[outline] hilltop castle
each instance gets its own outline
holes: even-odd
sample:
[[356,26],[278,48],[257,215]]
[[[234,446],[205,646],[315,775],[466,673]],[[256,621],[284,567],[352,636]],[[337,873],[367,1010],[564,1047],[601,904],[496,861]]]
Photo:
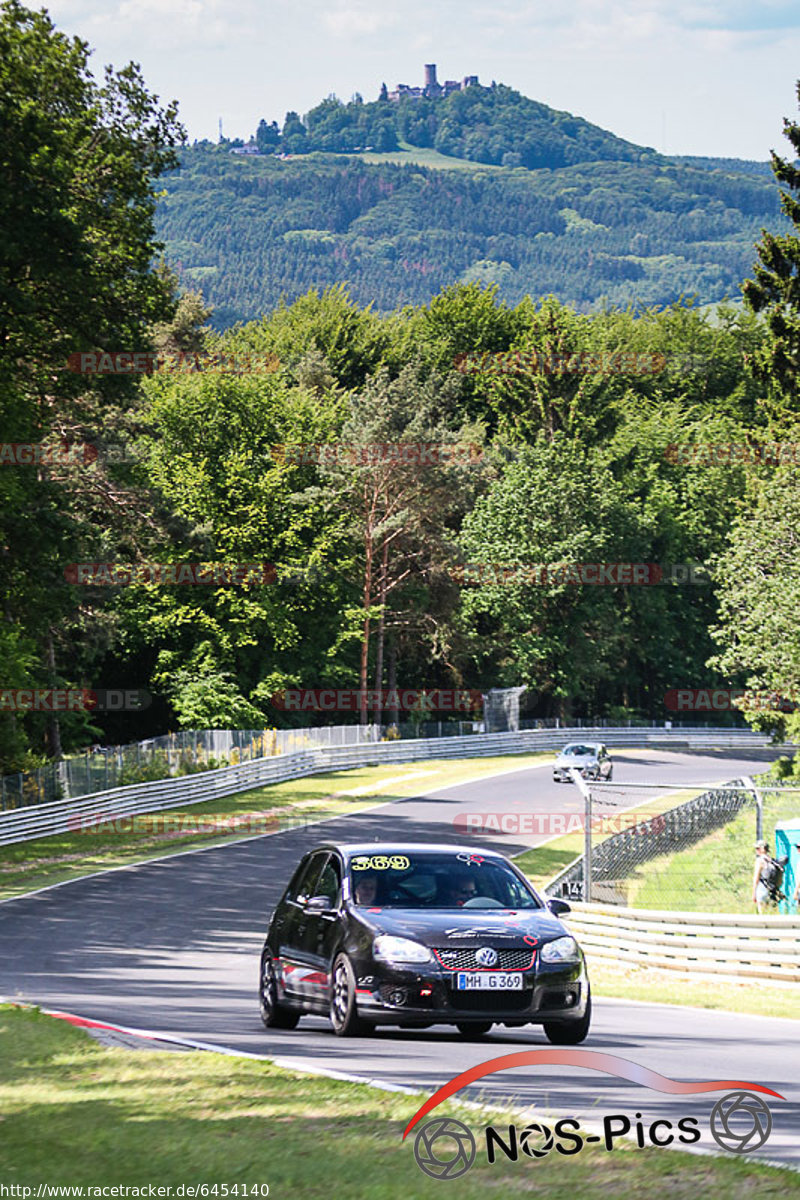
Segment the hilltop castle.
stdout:
[[442,85],[436,79],[436,64],[426,64],[424,68],[425,74],[425,84],[421,87],[416,87],[405,84],[398,84],[395,90],[386,93],[382,88],[382,97],[394,102],[404,99],[438,98],[447,96],[455,91],[462,91],[471,86],[479,86],[479,80],[477,75],[466,76],[460,81],[448,80]]

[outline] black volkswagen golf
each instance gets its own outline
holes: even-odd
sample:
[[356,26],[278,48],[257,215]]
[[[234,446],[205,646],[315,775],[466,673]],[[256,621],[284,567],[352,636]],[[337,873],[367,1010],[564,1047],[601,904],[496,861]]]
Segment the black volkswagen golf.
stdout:
[[511,1026],[542,1024],[547,1038],[555,1044],[577,1044],[587,1038],[591,1017],[590,989],[582,950],[557,916],[570,908],[563,900],[543,901],[512,863],[496,852],[447,844],[326,844],[304,856],[272,916],[262,954],[259,987],[262,1020],[267,1027],[293,1029],[303,1013],[327,1014],[338,1036],[365,1034],[378,1024],[420,1028],[439,1023],[454,1024],[465,1037],[482,1035],[495,1023]]

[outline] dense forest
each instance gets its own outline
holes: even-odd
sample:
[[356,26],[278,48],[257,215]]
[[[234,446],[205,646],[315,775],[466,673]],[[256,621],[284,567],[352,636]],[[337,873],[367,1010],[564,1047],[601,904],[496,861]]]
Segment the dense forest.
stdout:
[[702,304],[740,296],[739,283],[749,269],[761,227],[780,225],[777,188],[772,177],[652,160],[643,162],[607,161],[534,171],[511,169],[442,170],[418,165],[373,164],[332,155],[315,155],[287,161],[234,155],[225,145],[184,149],[179,170],[166,176],[156,221],[170,263],[185,287],[201,289],[214,309],[213,324],[219,329],[259,316],[283,299],[291,302],[310,288],[346,282],[353,300],[387,313],[401,305],[427,303],[445,286],[463,281],[498,285],[500,299],[514,306],[526,295],[553,295],[583,312],[610,304],[667,304],[691,294]]
[[[772,163],[783,192],[783,220],[770,208],[774,187],[757,178],[654,163],[603,163],[516,175],[509,169],[480,176],[353,164],[237,160],[222,149],[188,151],[176,171],[183,132],[172,109],[162,112],[133,67],[97,86],[87,71],[85,45],[57,33],[46,15],[4,8],[2,196],[9,233],[0,246],[0,414],[11,451],[0,462],[2,577],[0,757],[4,771],[19,769],[95,740],[129,740],[168,729],[261,726],[359,717],[288,710],[285,689],[463,689],[526,686],[530,715],[668,718],[673,690],[742,687],[787,698],[799,695],[800,515],[798,376],[800,357],[800,173],[786,160]],[[703,310],[689,300],[587,311],[547,294],[560,262],[576,277],[602,254],[617,262],[622,223],[648,264],[668,227],[704,255],[675,268],[674,285],[742,272],[745,305]],[[455,263],[462,248],[502,241],[499,261],[547,282],[509,300],[481,276],[447,285],[430,269],[422,298],[409,284],[433,226]],[[154,703],[139,714],[15,710],[5,697],[36,688],[147,688]],[[185,289],[158,259],[157,218],[185,265],[206,295]],[[253,320],[221,331],[210,327],[214,279],[228,300],[221,326],[243,305]],[[755,722],[798,725],[798,714],[754,702],[745,709]],[[648,564],[645,587],[624,572],[593,581],[585,568]],[[551,238],[562,250],[535,261],[522,257]],[[360,238],[366,265],[361,278],[347,255]],[[409,301],[390,312],[389,277]],[[389,721],[401,715],[390,702],[367,715]],[[762,215],[775,231],[751,243]],[[4,75],[25,77],[25,101]],[[800,152],[800,127],[789,124],[792,147]],[[564,210],[564,179],[575,187]]]

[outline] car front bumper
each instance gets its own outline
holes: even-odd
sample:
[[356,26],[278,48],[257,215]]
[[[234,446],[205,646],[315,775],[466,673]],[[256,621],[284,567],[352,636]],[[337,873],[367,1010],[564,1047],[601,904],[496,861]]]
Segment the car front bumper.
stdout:
[[584,964],[554,965],[521,973],[524,985],[518,990],[458,990],[455,986],[457,971],[371,964],[358,972],[357,1006],[360,1015],[372,1023],[409,1025],[492,1021],[498,1023],[514,1025],[552,1021],[580,1021],[585,1015],[589,986]]
[[572,778],[571,771],[577,769],[584,779],[593,778],[600,775],[599,767],[594,766],[577,767],[553,767],[553,777],[555,781],[572,782]]

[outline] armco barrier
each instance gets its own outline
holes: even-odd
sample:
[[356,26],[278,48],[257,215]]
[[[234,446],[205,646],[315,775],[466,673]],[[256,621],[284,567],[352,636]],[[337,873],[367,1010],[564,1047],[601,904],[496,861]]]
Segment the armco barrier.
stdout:
[[612,747],[690,748],[755,748],[769,745],[766,737],[749,731],[704,729],[696,734],[687,729],[673,730],[623,728],[622,729],[541,730],[395,741],[309,749],[206,772],[117,788],[70,800],[55,801],[0,813],[0,846],[68,831],[93,817],[100,821],[187,806],[217,799],[268,784],[317,773],[374,764],[448,758],[475,757],[558,750],[571,739],[598,740]]
[[800,919],[790,916],[751,916],[633,909],[604,904],[571,902],[572,910],[564,918],[586,953],[590,969],[593,961],[619,965],[650,967],[690,974],[694,978],[724,978],[732,982],[761,979],[794,987],[800,983]]

